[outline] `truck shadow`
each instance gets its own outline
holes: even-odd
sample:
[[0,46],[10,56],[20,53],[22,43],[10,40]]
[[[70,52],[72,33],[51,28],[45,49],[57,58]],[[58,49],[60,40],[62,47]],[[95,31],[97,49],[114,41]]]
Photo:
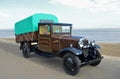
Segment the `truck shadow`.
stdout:
[[50,68],[52,70],[59,71],[60,72],[64,72],[65,73],[63,68],[62,59],[57,57],[52,57],[50,58],[38,55],[33,53],[31,56],[31,58],[28,58],[28,60],[36,64],[41,65],[45,67]]
[[4,43],[0,42],[0,49],[4,50],[5,52],[13,55],[21,59],[23,59],[31,62],[36,64],[44,66],[56,71],[63,72],[65,73],[62,66],[62,59],[56,57],[52,58],[48,58],[43,56],[39,56],[39,55],[33,53],[31,57],[32,58],[24,58],[21,51],[19,49],[19,45],[13,45],[10,43],[11,44],[7,43]]

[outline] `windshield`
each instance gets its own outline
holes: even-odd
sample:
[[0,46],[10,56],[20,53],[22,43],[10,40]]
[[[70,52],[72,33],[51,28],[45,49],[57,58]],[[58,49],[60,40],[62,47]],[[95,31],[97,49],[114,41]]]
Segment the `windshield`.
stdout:
[[57,25],[53,25],[53,33],[70,33],[70,26],[63,26]]

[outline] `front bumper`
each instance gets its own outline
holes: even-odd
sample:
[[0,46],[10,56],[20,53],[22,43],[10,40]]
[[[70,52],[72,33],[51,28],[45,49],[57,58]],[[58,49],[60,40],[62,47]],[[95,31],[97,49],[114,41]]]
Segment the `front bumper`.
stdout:
[[81,66],[88,65],[86,64],[91,64],[104,58],[103,57],[102,55],[100,58],[95,59],[85,62],[81,63]]

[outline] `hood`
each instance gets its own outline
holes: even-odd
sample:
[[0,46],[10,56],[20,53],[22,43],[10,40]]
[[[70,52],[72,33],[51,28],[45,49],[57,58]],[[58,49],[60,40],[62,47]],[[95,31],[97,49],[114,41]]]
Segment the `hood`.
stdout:
[[71,36],[72,38],[79,39],[83,38],[85,37],[79,36]]
[[76,36],[61,36],[59,37],[61,48],[62,49],[68,47],[70,47],[70,44],[74,45],[72,46],[74,47],[78,47],[78,44],[79,40],[83,38],[84,37]]
[[[71,43],[72,44],[74,48],[75,46],[77,49],[79,40],[83,38],[84,37],[77,36],[63,35],[57,36],[57,35],[51,38],[53,38],[53,44],[56,44],[56,48],[58,46],[60,46],[57,48],[62,49],[70,47]],[[57,44],[58,44],[59,45],[57,45]],[[55,48],[55,47],[54,46],[54,48]]]

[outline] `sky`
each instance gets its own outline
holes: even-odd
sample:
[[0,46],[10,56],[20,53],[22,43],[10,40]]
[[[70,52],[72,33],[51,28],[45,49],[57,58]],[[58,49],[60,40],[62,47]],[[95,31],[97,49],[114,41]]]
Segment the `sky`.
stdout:
[[93,28],[120,28],[120,0],[0,0],[0,29],[14,29],[14,25],[15,23],[16,22],[23,19],[36,13],[44,13],[53,14],[57,16],[59,20],[60,23],[71,23],[73,24],[73,28],[77,29],[78,28],[86,29]]

